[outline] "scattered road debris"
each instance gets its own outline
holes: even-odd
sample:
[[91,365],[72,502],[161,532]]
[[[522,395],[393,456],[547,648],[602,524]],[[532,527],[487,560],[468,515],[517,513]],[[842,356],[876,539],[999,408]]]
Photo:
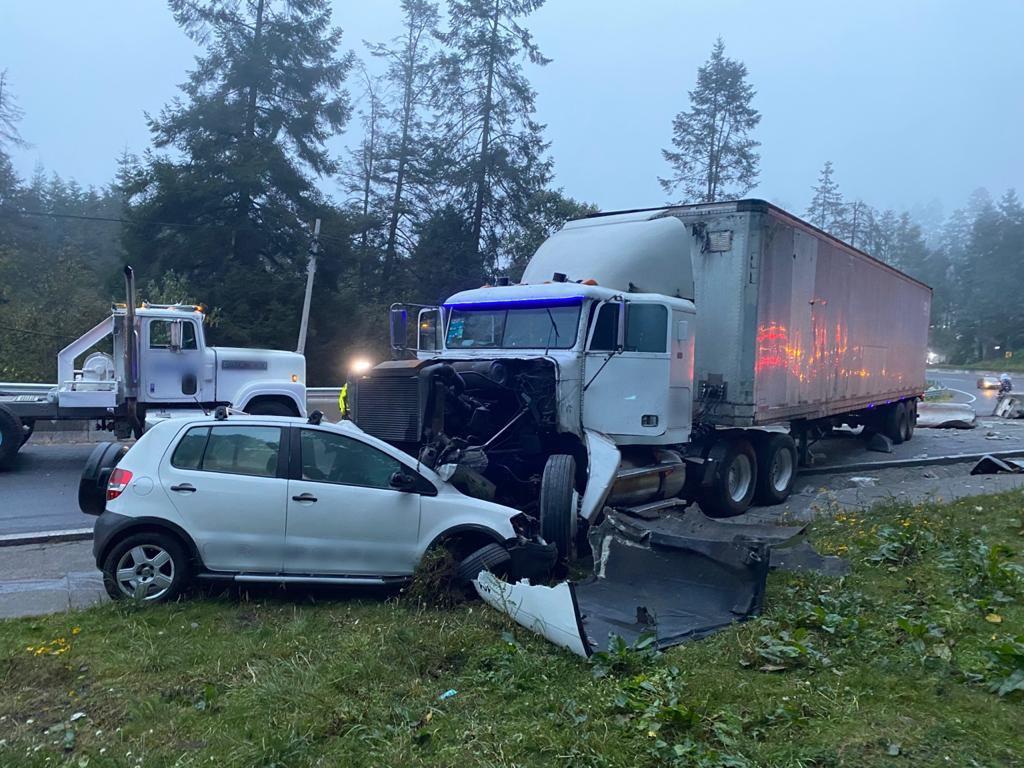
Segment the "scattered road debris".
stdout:
[[877,484],[877,477],[861,476],[849,477],[849,482],[856,487],[875,487]]
[[1004,394],[999,397],[993,415],[1009,419],[1015,419],[1024,418],[1024,400],[1019,395],[1009,394]]
[[971,470],[970,475],[1009,473],[1020,473],[1024,472],[1024,460],[1020,460],[1009,458],[1004,459],[988,455],[980,459]]
[[438,701],[443,701],[447,700],[456,696],[458,692],[454,689],[449,689],[438,696]]

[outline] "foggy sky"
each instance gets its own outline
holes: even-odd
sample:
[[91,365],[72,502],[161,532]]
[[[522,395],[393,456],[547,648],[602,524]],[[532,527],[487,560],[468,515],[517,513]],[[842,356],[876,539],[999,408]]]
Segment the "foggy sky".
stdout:
[[[971,190],[984,185],[995,195],[1022,183],[1024,44],[1024,3],[1014,0],[988,0],[984,3],[914,0],[848,3],[717,0],[552,0],[526,22],[551,65],[527,68],[555,163],[556,181],[568,194],[606,210],[657,205],[667,200],[656,179],[668,173],[659,150],[669,145],[672,117],[687,104],[686,94],[718,35],[724,37],[727,54],[746,63],[763,118],[755,136],[762,142],[761,185],[752,193],[802,213],[822,163],[831,158],[843,194],[882,207],[909,208],[939,201],[946,213],[963,204]],[[108,184],[123,148],[141,154],[150,144],[143,112],[155,113],[177,93],[198,50],[174,23],[165,3],[154,0],[0,0],[0,69],[6,68],[25,117],[19,129],[33,147],[13,152],[17,172],[28,178],[37,164],[87,186]],[[383,41],[399,32],[398,0],[335,1],[335,23],[344,28],[344,46],[365,58],[364,40]],[[340,153],[360,136],[360,125],[355,120],[331,148]],[[335,182],[322,184],[333,197],[341,197]]]

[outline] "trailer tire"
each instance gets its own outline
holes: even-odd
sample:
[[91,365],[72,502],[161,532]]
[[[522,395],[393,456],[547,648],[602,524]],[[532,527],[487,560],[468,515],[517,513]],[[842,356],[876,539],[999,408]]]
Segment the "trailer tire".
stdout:
[[459,563],[457,571],[459,580],[463,583],[468,583],[476,579],[482,571],[488,571],[498,576],[504,576],[508,570],[512,560],[511,556],[505,547],[496,543],[490,543],[470,554]]
[[881,420],[881,433],[887,437],[895,444],[900,444],[904,442],[906,421],[908,420],[908,413],[902,401],[886,405]]
[[797,474],[797,455],[795,442],[789,434],[770,434],[757,443],[755,449],[757,457],[757,479],[754,500],[759,505],[776,505],[784,502],[790,496]]
[[539,514],[541,534],[546,541],[555,545],[560,558],[571,559],[573,542],[575,537],[577,517],[575,483],[575,460],[571,455],[557,454],[549,457],[545,465],[542,477],[539,502]]
[[913,437],[915,429],[917,417],[917,412],[916,401],[912,400],[906,400],[901,404],[904,406],[907,416],[904,429],[904,442],[909,442]]
[[0,406],[0,469],[6,469],[10,468],[18,451],[24,442],[24,428],[20,418],[7,408]]
[[707,517],[720,518],[733,517],[745,513],[753,501],[757,485],[757,459],[754,449],[746,438],[723,438],[728,441],[716,471],[712,485],[702,488],[698,504]]

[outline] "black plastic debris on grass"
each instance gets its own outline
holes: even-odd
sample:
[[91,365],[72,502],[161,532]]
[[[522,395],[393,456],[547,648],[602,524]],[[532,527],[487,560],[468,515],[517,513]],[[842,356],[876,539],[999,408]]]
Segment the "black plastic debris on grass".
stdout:
[[591,531],[590,540],[594,555],[594,575],[577,585],[567,581],[553,587],[504,583],[487,573],[476,582],[481,598],[526,627],[584,657],[606,648],[612,634],[631,645],[652,634],[659,649],[702,637],[759,614],[764,605],[768,569],[811,570],[837,575],[847,572],[847,564],[839,558],[818,555],[804,537],[806,526],[782,526],[713,520],[693,509],[682,515],[667,515],[654,520],[638,520],[611,511],[600,525]]

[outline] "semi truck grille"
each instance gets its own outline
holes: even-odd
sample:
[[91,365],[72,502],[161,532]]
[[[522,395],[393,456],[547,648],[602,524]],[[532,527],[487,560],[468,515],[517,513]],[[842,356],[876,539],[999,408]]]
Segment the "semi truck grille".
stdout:
[[388,376],[384,377],[370,377],[359,379],[356,383],[352,405],[352,416],[357,425],[367,433],[389,442],[418,442],[420,438],[422,381],[416,376]]

